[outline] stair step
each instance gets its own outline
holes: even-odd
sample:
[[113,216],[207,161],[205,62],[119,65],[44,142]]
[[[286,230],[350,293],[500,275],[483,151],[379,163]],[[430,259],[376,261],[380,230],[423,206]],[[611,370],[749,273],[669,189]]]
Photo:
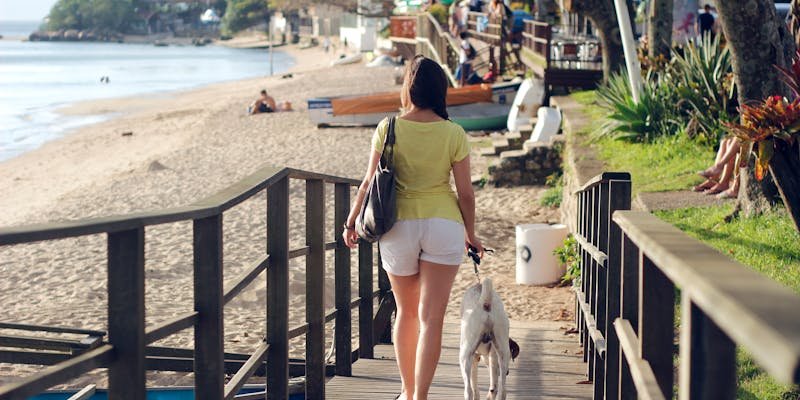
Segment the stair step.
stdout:
[[498,138],[500,139],[493,139],[492,142],[495,154],[500,154],[503,152],[511,149],[511,145],[507,139],[503,138]]

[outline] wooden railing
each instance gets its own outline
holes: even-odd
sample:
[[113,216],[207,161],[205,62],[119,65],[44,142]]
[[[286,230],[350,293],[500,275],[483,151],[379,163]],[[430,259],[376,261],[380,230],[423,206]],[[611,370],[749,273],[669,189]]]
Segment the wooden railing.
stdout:
[[487,44],[491,50],[492,54],[489,60],[494,61],[494,54],[498,55],[496,66],[497,72],[501,75],[505,73],[506,69],[506,59],[507,53],[506,44],[510,39],[510,33],[506,27],[508,22],[503,19],[511,17],[505,16],[501,17],[479,12],[468,12],[467,29],[470,37],[481,41]]
[[445,30],[441,26],[437,20],[429,13],[417,14],[417,25],[416,29],[417,39],[417,53],[423,55],[436,61],[443,66],[452,84],[455,85],[455,81],[454,74],[458,66],[459,54],[459,46],[455,39]]
[[580,247],[581,283],[577,289],[577,319],[590,379],[594,382],[594,399],[672,399],[674,395],[674,335],[676,288],[680,288],[680,338],[678,395],[682,399],[735,399],[737,386],[736,346],[743,347],[772,378],[784,383],[800,383],[800,297],[788,289],[740,264],[648,213],[630,211],[630,179],[628,174],[605,173],[592,180],[577,192],[579,210],[576,237]]
[[[41,351],[54,343],[7,339],[2,344],[37,349],[33,351],[0,350],[0,362],[51,365],[39,373],[0,388],[0,399],[23,399],[97,368],[108,368],[110,398],[145,400],[145,372],[149,369],[194,372],[195,399],[234,399],[246,381],[254,374],[266,375],[266,393],[260,393],[270,399],[289,399],[288,383],[290,375],[305,375],[305,399],[325,399],[325,377],[330,374],[351,375],[351,364],[358,358],[372,358],[376,338],[386,331],[395,304],[385,272],[378,267],[379,290],[373,291],[374,273],[372,245],[362,242],[358,248],[358,297],[351,296],[351,250],[344,245],[341,235],[350,205],[351,187],[360,183],[355,180],[290,169],[264,168],[219,193],[189,206],[111,217],[0,229],[0,246],[5,246],[97,234],[107,234],[108,333],[95,331],[3,323],[0,328],[86,334],[95,339],[92,345],[73,353]],[[180,221],[193,221],[194,275],[194,311],[152,326],[145,326],[144,267],[145,227]],[[267,193],[267,250],[244,272],[223,288],[223,212],[263,192]],[[267,277],[266,339],[251,355],[225,354],[223,340],[223,307],[266,270]],[[289,259],[305,256],[306,274],[306,324],[289,328]],[[306,246],[289,249],[289,179],[305,180]],[[325,251],[335,251],[335,310],[325,312],[323,300],[325,261]],[[189,328],[194,328],[194,350],[149,346],[154,342]],[[325,243],[325,184],[334,186],[334,210],[335,242]],[[325,358],[325,323],[335,321],[335,366],[327,366]],[[306,334],[305,360],[289,360],[289,339]],[[358,307],[359,348],[352,350],[351,309]],[[373,315],[374,297],[381,299],[377,315]],[[225,373],[234,376],[225,384]]]

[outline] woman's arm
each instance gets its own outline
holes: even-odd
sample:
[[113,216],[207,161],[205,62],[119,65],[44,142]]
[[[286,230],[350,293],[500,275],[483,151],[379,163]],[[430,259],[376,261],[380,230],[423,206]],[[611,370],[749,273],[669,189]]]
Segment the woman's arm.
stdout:
[[475,197],[471,181],[470,172],[470,157],[466,156],[465,158],[453,164],[453,173],[457,191],[459,207],[464,221],[467,238],[468,243],[479,250],[479,254],[483,255],[483,248],[481,243],[475,233]]
[[352,205],[350,212],[346,221],[346,226],[349,228],[344,231],[344,238],[346,246],[353,248],[357,245],[358,237],[354,229],[356,219],[361,210],[361,205],[376,169],[381,156],[381,154],[373,149],[371,152],[365,176],[358,190],[355,200]]

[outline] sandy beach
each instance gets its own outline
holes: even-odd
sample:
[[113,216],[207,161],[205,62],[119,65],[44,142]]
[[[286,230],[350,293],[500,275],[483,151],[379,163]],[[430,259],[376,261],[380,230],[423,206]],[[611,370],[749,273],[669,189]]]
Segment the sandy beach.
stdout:
[[[291,78],[265,77],[212,85],[186,92],[80,103],[60,111],[76,115],[110,114],[109,121],[85,127],[36,149],[0,164],[0,226],[5,226],[103,216],[184,205],[213,194],[266,165],[283,166],[360,179],[363,175],[373,128],[354,127],[319,129],[307,117],[305,100],[311,97],[395,90],[392,68],[367,68],[362,65],[327,67],[334,57],[316,48],[301,50],[291,46],[282,48],[298,61]],[[0,321],[106,329],[105,236],[96,235],[50,242],[0,248]],[[492,277],[512,319],[528,320],[571,320],[573,305],[568,288],[527,287],[514,284],[514,226],[519,223],[558,222],[559,210],[540,207],[537,201],[543,187],[477,189],[479,235],[498,252],[485,260],[482,275]],[[146,230],[146,319],[149,326],[192,309],[192,249],[191,222],[156,226]],[[227,280],[234,277],[265,251],[265,196],[260,195],[224,214],[224,272]],[[251,352],[264,337],[266,283],[261,278],[225,308],[225,351]],[[290,265],[290,317],[293,327],[304,320],[304,264],[300,258]],[[300,181],[291,183],[291,243],[300,246],[304,237],[304,187]],[[290,100],[296,108],[293,112],[248,116],[245,111],[263,87],[279,101]],[[475,282],[471,264],[463,265],[456,282],[447,318],[457,318],[463,289]],[[192,374],[148,373],[150,386],[192,385]],[[0,383],[13,381],[42,367],[0,364]],[[157,344],[190,348],[193,340],[190,329]],[[106,386],[104,371],[96,371],[64,386],[80,386],[90,383]],[[293,355],[302,356],[302,338],[292,342]],[[333,281],[329,278],[326,302],[333,305]],[[332,221],[332,190],[327,190],[328,216]],[[473,174],[486,172],[481,162],[474,163]]]

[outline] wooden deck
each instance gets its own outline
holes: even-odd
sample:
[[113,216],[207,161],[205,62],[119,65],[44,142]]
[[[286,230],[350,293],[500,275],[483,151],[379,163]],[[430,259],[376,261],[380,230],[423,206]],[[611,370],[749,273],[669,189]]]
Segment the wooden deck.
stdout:
[[[511,366],[508,382],[508,400],[521,399],[591,399],[592,385],[579,383],[586,380],[586,364],[582,363],[581,347],[578,343],[576,335],[565,335],[562,327],[571,326],[569,322],[514,322],[511,328],[511,337],[518,342],[521,348],[520,356]],[[375,346],[375,359],[360,359],[353,366],[353,373],[351,377],[335,376],[326,385],[326,398],[346,400],[391,400],[398,394],[401,387],[393,350],[390,345]],[[430,399],[463,399],[463,383],[458,362],[459,325],[457,321],[448,321],[445,325],[442,356],[430,394]],[[481,387],[481,399],[486,397],[488,386],[488,370],[482,364],[478,373]]]

